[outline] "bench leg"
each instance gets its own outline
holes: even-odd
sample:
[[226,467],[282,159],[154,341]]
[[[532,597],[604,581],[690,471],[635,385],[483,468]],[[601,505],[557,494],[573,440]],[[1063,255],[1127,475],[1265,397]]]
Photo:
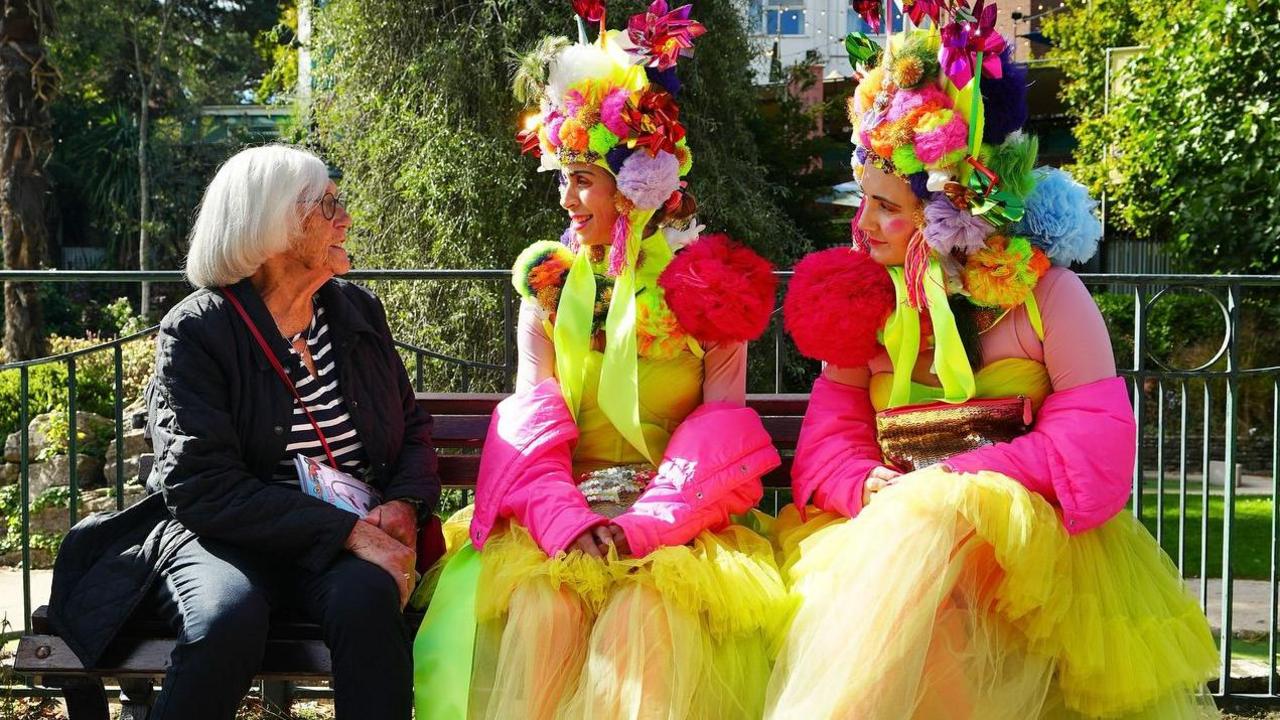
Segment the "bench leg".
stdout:
[[100,679],[88,678],[78,678],[59,681],[69,720],[109,720],[108,702],[103,684]]
[[154,697],[154,690],[151,678],[120,679],[120,702],[122,707],[119,720],[147,720]]
[[262,680],[262,700],[265,707],[287,715],[291,704],[292,696],[292,682],[285,680]]

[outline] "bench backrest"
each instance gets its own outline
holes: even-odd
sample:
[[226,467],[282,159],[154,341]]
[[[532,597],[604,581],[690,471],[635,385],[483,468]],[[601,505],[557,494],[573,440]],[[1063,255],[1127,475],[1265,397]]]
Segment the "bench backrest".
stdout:
[[[418,403],[434,417],[433,439],[440,456],[441,483],[450,488],[474,488],[479,461],[478,453],[487,432],[492,410],[507,395],[502,393],[480,394],[419,393]],[[748,395],[747,404],[761,415],[764,425],[783,457],[783,466],[763,478],[765,486],[771,489],[784,489],[789,487],[790,456],[794,450],[804,412],[807,406],[808,396],[804,394]]]

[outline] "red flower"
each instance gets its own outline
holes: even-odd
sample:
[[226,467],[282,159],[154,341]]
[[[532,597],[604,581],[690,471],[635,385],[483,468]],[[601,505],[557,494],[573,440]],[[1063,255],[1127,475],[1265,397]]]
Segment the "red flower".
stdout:
[[530,129],[522,129],[517,133],[516,138],[521,147],[521,154],[531,153],[534,158],[542,156],[542,151],[540,146],[538,128],[536,127]]
[[694,40],[706,32],[705,26],[690,19],[691,5],[686,5],[669,12],[666,0],[654,0],[646,13],[639,13],[631,17],[628,24],[629,39],[636,45],[635,53],[647,58],[646,64],[662,71],[674,67],[679,57],[690,55]]
[[674,154],[676,145],[686,134],[685,128],[679,123],[679,107],[672,96],[667,91],[650,87],[644,90],[637,100],[634,95],[622,112],[622,119],[632,131],[631,140],[627,143],[632,147],[640,146],[646,148],[652,156],[656,156],[659,150],[663,150]]
[[944,4],[943,0],[904,0],[903,5],[913,24],[920,25],[924,17],[931,19],[936,26],[939,22],[939,20]]
[[874,33],[879,33],[881,24],[881,14],[883,7],[883,2],[880,0],[852,0],[851,7],[871,28]]
[[577,15],[587,22],[595,23],[600,21],[604,17],[605,11],[605,0],[572,0],[573,9]]

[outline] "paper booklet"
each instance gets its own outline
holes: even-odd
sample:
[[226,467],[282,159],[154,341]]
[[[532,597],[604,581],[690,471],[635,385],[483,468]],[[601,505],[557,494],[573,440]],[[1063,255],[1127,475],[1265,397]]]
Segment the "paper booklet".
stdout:
[[381,495],[374,487],[343,472],[299,453],[295,458],[295,464],[302,489],[305,493],[359,516],[364,517],[382,502]]

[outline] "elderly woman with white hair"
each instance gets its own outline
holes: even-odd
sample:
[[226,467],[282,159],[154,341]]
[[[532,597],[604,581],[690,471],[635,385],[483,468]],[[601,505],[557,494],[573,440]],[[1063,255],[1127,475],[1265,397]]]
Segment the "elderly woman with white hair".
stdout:
[[[319,623],[332,656],[336,710],[338,718],[410,718],[412,691],[410,639],[401,613],[414,577],[417,524],[433,512],[440,495],[428,415],[418,408],[379,302],[370,292],[337,278],[351,268],[344,245],[350,219],[322,160],[305,151],[281,145],[244,150],[225,163],[207,189],[194,227],[186,270],[197,290],[170,311],[159,326],[156,372],[147,392],[149,429],[156,453],[145,500],[119,513],[90,517],[76,526],[64,541],[55,568],[50,620],[87,666],[94,664],[138,607],[172,623],[179,636],[152,719],[231,719],[263,660],[270,614],[283,609]],[[333,466],[375,487],[382,500],[362,517],[302,491],[295,462],[298,456]]]

